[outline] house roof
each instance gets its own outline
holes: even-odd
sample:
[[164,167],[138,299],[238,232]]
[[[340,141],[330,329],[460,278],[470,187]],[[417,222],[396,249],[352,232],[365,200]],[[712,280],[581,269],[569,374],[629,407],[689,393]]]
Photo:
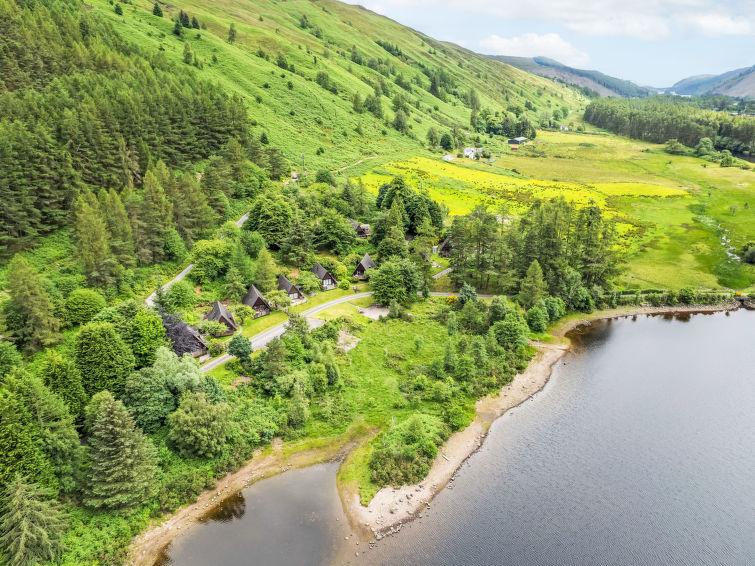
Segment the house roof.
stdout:
[[376,265],[372,259],[369,255],[370,254],[365,254],[361,261],[360,261],[359,265],[363,265],[362,266],[365,271],[369,269],[377,267],[376,266]]
[[287,277],[282,274],[279,274],[277,282],[277,286],[278,290],[282,290],[289,294],[290,294],[294,291],[302,295],[302,292],[300,288],[292,283]]
[[360,226],[358,222],[351,218],[349,218],[349,223],[350,223],[352,227],[356,228]]
[[519,137],[512,138],[514,141],[519,142],[523,142],[527,141],[528,138],[521,136]]
[[238,327],[238,326],[232,314],[228,310],[220,301],[216,301],[213,306],[210,312],[206,314],[204,318],[207,320],[217,321],[226,324],[231,329],[235,331]]
[[256,287],[255,285],[251,285],[246,295],[242,299],[242,303],[253,308],[260,300],[267,308],[271,308],[268,302],[264,298],[261,293]]
[[166,328],[166,335],[172,342],[174,352],[179,356],[187,353],[191,354],[199,350],[207,349],[207,343],[198,331],[198,330],[188,324],[175,314],[167,314],[162,317],[163,326]]
[[318,278],[322,280],[326,278],[326,276],[330,276],[331,278],[335,280],[335,277],[330,274],[327,269],[322,266],[318,261],[313,267],[312,270],[313,273],[318,276]]

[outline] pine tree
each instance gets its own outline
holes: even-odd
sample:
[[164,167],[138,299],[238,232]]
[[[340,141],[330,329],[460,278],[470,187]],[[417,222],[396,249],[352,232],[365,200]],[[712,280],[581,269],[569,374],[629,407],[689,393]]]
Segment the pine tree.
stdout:
[[21,400],[30,419],[30,425],[36,429],[37,444],[51,467],[53,473],[57,479],[57,485],[65,492],[69,493],[74,490],[81,457],[81,447],[71,414],[62,399],[50,391],[39,378],[21,371],[18,375],[8,378],[6,382],[7,389]]
[[87,397],[82,385],[81,376],[73,361],[51,350],[46,352],[40,374],[46,386],[66,403],[71,414],[75,417],[82,417]]
[[34,566],[41,563],[55,562],[62,551],[61,538],[67,523],[64,513],[50,491],[28,481],[20,475],[16,475],[3,491],[0,501],[0,555],[16,566]]
[[192,17],[191,22],[191,27],[194,29],[200,29],[200,25],[196,17]]
[[276,280],[276,274],[277,270],[271,254],[265,247],[260,252],[258,258],[255,277],[255,284],[262,293],[270,291],[275,288]]
[[233,43],[235,42],[236,38],[236,30],[235,25],[236,24],[232,23],[230,25],[228,38],[228,42],[232,44]]
[[126,380],[123,401],[128,408],[138,426],[146,433],[155,433],[164,422],[166,418],[176,407],[176,401],[168,386],[163,373],[151,367],[147,367],[131,374]]
[[98,413],[92,424],[89,440],[90,452],[87,485],[83,498],[84,505],[96,509],[114,509],[129,510],[146,503],[156,494],[156,479],[158,471],[156,464],[156,449],[150,440],[136,427],[133,419],[121,402],[116,400],[108,392],[103,392],[99,401]]
[[110,254],[107,231],[103,217],[98,204],[93,194],[88,193],[79,197],[76,206],[76,225],[77,245],[76,250],[77,256],[82,265],[84,273],[91,284],[100,285],[106,285],[112,282],[114,271],[114,264],[108,261]]
[[193,54],[190,46],[188,42],[184,42],[183,53],[183,59],[184,63],[189,64],[193,63],[192,62]]
[[42,280],[22,256],[16,254],[9,264],[7,290],[10,296],[10,303],[15,312],[20,316],[16,324],[7,324],[14,337],[27,348],[33,351],[56,344],[60,339],[59,331],[60,323],[58,319],[53,316],[53,305],[42,284]]
[[153,15],[160,17],[163,17],[163,12],[158,2],[155,2],[153,8],[153,12],[152,10]]
[[181,24],[184,28],[188,28],[191,27],[190,20],[188,14],[181,10],[179,13],[179,19],[181,23]]
[[74,357],[76,366],[81,374],[85,391],[89,396],[106,389],[116,394],[122,391],[125,379],[133,371],[135,364],[134,356],[131,350],[125,343],[112,324],[103,322],[93,322],[83,326],[76,338],[74,349]]
[[123,15],[123,11],[121,5],[118,3],[117,2],[114,9],[114,13],[117,15]]
[[230,407],[225,403],[211,404],[203,392],[186,393],[182,398],[178,409],[167,417],[168,424],[170,428],[168,438],[182,456],[187,457],[194,456],[202,458],[215,456],[221,452],[225,446],[226,439],[230,431]]
[[528,268],[525,276],[520,285],[519,300],[526,308],[530,308],[542,298],[545,296],[547,287],[540,264],[537,260],[533,260]]
[[142,232],[143,240],[142,245],[146,251],[145,257],[149,258],[150,263],[162,261],[164,254],[164,233],[165,229],[172,226],[172,207],[154,171],[150,170],[146,173],[144,181],[144,193],[140,216],[145,224]]
[[179,19],[176,19],[174,24],[173,33],[175,35],[179,37],[182,37],[183,33],[183,28]]
[[243,297],[247,290],[247,286],[245,285],[239,272],[236,268],[231,267],[226,274],[225,296],[236,303]]
[[22,365],[22,356],[13,343],[3,340],[0,343],[0,383],[2,382],[5,375],[10,373],[13,369]]
[[102,209],[104,213],[106,225],[110,236],[110,248],[112,253],[120,264],[125,267],[133,267],[135,263],[135,255],[133,237],[132,231],[127,212],[119,194],[114,189],[110,189],[110,191],[102,195],[100,199],[103,203]]

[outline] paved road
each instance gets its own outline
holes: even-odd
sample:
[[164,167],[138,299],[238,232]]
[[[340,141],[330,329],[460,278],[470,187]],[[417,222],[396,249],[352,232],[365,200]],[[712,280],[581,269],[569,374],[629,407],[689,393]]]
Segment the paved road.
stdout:
[[452,271],[452,267],[448,267],[432,276],[433,279],[438,279],[446,275]]
[[[286,330],[286,322],[283,322],[257,335],[253,336],[250,340],[253,350],[258,350],[264,348],[270,341],[283,335]],[[309,321],[310,317],[333,306],[353,300],[370,296],[374,293],[370,291],[344,296],[322,304],[302,312],[301,315],[306,316],[311,327],[317,325]],[[225,354],[209,362],[201,367],[202,372],[207,372],[212,370],[230,360],[233,356]]]
[[[300,314],[306,317],[311,328],[321,325],[311,320],[312,316],[329,308],[336,305],[348,302],[352,300],[372,296],[374,292],[368,291],[341,297],[304,311]],[[250,338],[252,345],[252,349],[256,351],[265,347],[270,341],[283,335],[286,330],[286,322],[283,322],[261,333]],[[230,360],[233,356],[225,354],[202,366],[201,370],[206,373]],[[429,296],[440,297],[444,297],[455,295],[455,293],[445,292],[431,292]],[[484,295],[480,294],[478,298],[492,298],[496,295]]]
[[[163,292],[167,292],[173,284],[185,278],[194,268],[194,264],[190,264],[175,277],[162,286]],[[148,307],[154,307],[155,293],[153,292],[144,300]],[[240,228],[248,218],[249,214],[248,212],[236,221],[236,225]]]

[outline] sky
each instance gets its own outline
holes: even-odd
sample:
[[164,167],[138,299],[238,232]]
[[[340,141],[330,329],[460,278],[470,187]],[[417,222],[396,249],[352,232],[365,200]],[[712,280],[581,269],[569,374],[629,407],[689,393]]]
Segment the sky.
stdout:
[[597,70],[647,86],[669,87],[682,78],[702,74],[718,74],[735,69],[755,65],[755,0],[454,0],[346,0],[353,4],[359,4],[437,39],[450,41],[482,54],[550,57],[570,66]]

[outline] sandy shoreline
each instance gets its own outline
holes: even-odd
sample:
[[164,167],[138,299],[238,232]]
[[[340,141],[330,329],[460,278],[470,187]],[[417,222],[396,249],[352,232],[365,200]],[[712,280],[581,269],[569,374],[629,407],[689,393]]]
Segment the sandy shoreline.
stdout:
[[[627,307],[605,311],[568,319],[550,331],[555,338],[553,343],[536,342],[537,353],[523,373],[517,375],[511,383],[503,387],[497,395],[484,397],[476,402],[476,417],[468,427],[452,435],[440,449],[428,475],[420,484],[398,488],[387,487],[380,490],[366,507],[361,505],[359,495],[355,490],[339,486],[344,511],[355,534],[363,541],[382,537],[400,530],[402,525],[420,516],[432,500],[451,480],[458,469],[482,444],[492,423],[510,409],[519,405],[541,390],[549,380],[553,367],[570,349],[570,342],[565,336],[569,331],[596,320],[647,314],[716,312],[737,309],[736,303],[712,306],[680,307]],[[215,489],[202,493],[195,503],[185,506],[165,520],[149,528],[133,540],[126,563],[135,566],[152,566],[164,550],[177,536],[184,533],[215,505],[253,483],[293,468],[298,468],[343,458],[358,445],[372,438],[374,430],[356,438],[340,437],[338,442],[296,452],[284,451],[279,441],[270,449],[256,453],[254,458],[235,472],[218,481]]]

